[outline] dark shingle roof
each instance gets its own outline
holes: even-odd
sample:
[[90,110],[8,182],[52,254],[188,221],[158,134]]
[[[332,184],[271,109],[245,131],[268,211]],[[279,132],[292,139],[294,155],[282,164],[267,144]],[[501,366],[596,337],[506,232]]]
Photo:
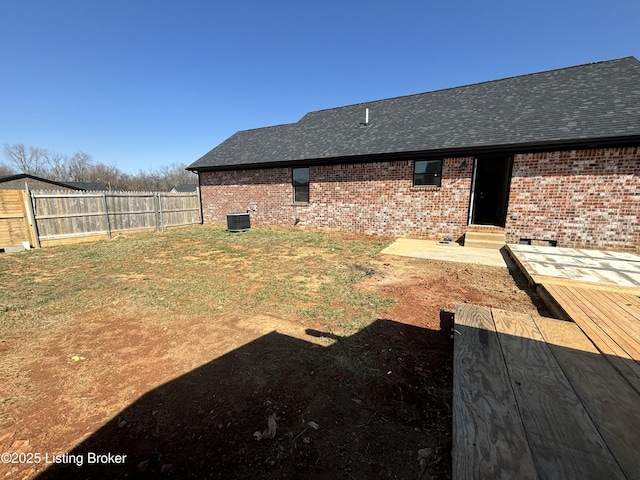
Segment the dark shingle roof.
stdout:
[[79,190],[90,191],[102,191],[108,189],[108,184],[101,182],[64,182],[68,185]]
[[180,193],[185,193],[196,192],[198,188],[198,184],[178,184],[170,191]]
[[[188,167],[193,170],[220,169],[247,166],[263,166],[289,162],[412,152],[460,152],[473,149],[579,143],[588,140],[640,137],[640,62],[632,56],[621,59],[578,66],[419,94],[363,103],[309,113],[296,123],[242,131],[236,133]],[[366,107],[370,111],[369,126],[363,126]]]
[[16,180],[29,179],[50,184],[54,186],[73,189],[77,190],[81,189],[73,185],[69,182],[62,182],[51,180],[41,177],[29,174],[21,173],[0,178],[0,183],[4,183]]

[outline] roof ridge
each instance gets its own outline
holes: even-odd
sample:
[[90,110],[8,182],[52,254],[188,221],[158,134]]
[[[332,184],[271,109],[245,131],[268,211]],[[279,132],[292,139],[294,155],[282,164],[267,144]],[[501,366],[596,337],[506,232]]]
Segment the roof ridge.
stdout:
[[233,135],[240,133],[253,131],[258,130],[274,129],[277,128],[293,126],[297,124],[300,120],[293,122],[265,126],[261,127],[255,127],[236,131]]
[[[450,87],[404,95],[399,95],[392,97],[368,101],[358,102],[351,104],[332,107],[307,112],[299,121],[310,114],[323,112],[345,108],[349,108],[362,105],[363,106],[386,101],[407,98],[459,89],[481,85],[500,82],[521,78],[551,73],[552,72],[563,71],[600,64],[611,63],[632,59],[638,61],[633,55],[620,58],[590,62],[566,67],[554,68],[547,70],[516,75],[506,77]],[[286,125],[291,125],[298,122],[294,122]]]

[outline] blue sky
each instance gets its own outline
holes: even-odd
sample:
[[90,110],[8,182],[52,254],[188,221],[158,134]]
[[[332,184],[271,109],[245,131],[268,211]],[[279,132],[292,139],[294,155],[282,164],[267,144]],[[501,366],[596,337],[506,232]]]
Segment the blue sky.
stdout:
[[0,0],[0,144],[23,143],[70,155],[81,150],[91,154],[96,162],[113,164],[126,173],[159,169],[172,163],[191,163],[236,131],[296,121],[309,111],[440,89],[627,56],[640,57],[639,0],[468,1],[368,0],[283,1],[109,0]]

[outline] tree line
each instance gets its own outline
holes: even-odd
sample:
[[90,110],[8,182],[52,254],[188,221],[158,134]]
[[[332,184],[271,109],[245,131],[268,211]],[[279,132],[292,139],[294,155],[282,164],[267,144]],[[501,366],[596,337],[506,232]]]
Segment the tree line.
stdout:
[[82,151],[75,152],[71,155],[55,152],[38,147],[18,144],[3,144],[4,161],[0,161],[0,177],[23,173],[59,182],[90,182],[103,184],[106,189],[136,191],[168,191],[180,184],[198,184],[197,174],[185,170],[186,164],[175,163],[161,167],[155,170],[141,171],[133,175],[122,172],[116,166],[94,161],[91,155]]

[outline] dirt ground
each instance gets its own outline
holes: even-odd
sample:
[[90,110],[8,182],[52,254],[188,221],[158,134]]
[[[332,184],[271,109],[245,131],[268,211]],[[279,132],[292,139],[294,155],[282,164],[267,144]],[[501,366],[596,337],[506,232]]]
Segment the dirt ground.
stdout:
[[[0,403],[0,450],[11,454],[0,463],[0,478],[74,478],[375,479],[450,478],[452,353],[451,327],[456,303],[465,302],[533,313],[543,308],[520,273],[489,267],[380,255],[352,266],[362,274],[356,289],[396,300],[373,321],[358,329],[316,317],[304,322],[240,308],[214,317],[206,314],[174,315],[171,310],[152,309],[127,303],[109,302],[30,338],[4,338],[0,344],[0,355],[21,361],[22,366],[3,381]],[[143,283],[147,280],[130,276],[129,281]]]

